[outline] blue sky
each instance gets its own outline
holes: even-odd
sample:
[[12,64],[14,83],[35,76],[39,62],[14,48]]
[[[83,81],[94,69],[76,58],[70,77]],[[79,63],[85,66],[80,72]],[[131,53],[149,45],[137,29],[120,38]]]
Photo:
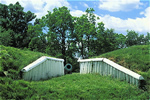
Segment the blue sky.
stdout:
[[102,21],[105,25],[105,27],[110,29],[111,28],[115,29],[115,32],[120,33],[122,33],[126,35],[126,30],[133,30],[141,34],[147,34],[147,32],[150,32],[150,1],[148,0],[0,0],[0,4],[1,3],[9,5],[11,3],[15,3],[18,1],[23,6],[25,11],[27,11],[29,10],[37,15],[37,18],[41,18],[42,16],[46,15],[48,10],[51,11],[56,7],[60,7],[64,6],[68,7],[72,16],[76,16],[80,17],[83,13],[84,14],[86,9],[90,7],[90,8],[94,8],[95,12],[94,12],[96,16],[100,17],[100,20],[97,20],[97,23]]

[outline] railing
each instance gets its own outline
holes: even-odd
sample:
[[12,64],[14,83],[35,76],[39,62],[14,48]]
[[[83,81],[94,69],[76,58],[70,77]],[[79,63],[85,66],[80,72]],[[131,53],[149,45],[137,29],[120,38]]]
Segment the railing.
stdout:
[[53,58],[44,56],[40,58],[32,63],[25,67],[21,70],[23,72],[23,76],[22,74],[24,80],[35,80],[35,81],[43,79],[47,79],[53,77],[64,75],[64,60],[62,59]]
[[139,86],[141,85],[141,81],[145,79],[140,75],[126,68],[115,63],[114,62],[109,60],[110,59],[102,58],[97,58],[93,59],[82,59],[77,61],[80,63],[80,74],[93,73],[99,73],[100,75],[104,75],[111,76],[118,79],[127,81],[129,83],[137,85],[135,86]]

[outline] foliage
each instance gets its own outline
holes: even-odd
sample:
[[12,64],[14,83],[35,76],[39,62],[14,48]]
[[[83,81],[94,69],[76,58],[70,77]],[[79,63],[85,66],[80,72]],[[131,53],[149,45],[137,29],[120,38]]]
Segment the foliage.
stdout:
[[[53,13],[52,13],[49,11],[47,15],[45,15],[47,16],[42,18],[45,20],[46,20],[46,25],[49,29],[49,34],[53,34],[53,33],[55,34],[55,38],[49,37],[52,39],[51,42],[55,41],[56,39],[58,44],[57,46],[58,48],[56,48],[56,50],[60,48],[61,50],[62,57],[60,58],[63,58],[65,60],[64,64],[66,64],[66,49],[67,41],[69,38],[68,36],[72,33],[73,29],[72,17],[69,10],[68,9],[68,8],[63,6],[63,7],[58,8],[54,8],[53,11]],[[56,44],[55,45],[54,43],[52,44],[56,46]],[[48,35],[51,36],[53,35]]]
[[20,78],[20,70],[24,67],[36,60],[40,57],[43,56],[49,56],[46,54],[41,53],[37,52],[33,52],[28,50],[22,50],[11,47],[6,47],[2,45],[0,45],[0,70],[1,73],[7,72],[7,75],[6,76],[13,78],[11,79],[16,79]]
[[[114,29],[105,29],[103,22],[97,23],[96,22],[97,19],[94,13],[94,9],[89,7],[81,17],[75,17],[71,16],[69,9],[66,7],[54,8],[52,12],[48,11],[48,14],[44,16],[40,19],[35,19],[34,25],[29,23],[35,18],[35,14],[29,11],[24,13],[23,8],[18,2],[15,4],[6,5],[4,4],[0,4],[0,77],[1,75],[0,82],[0,99],[63,99],[129,99],[148,99],[147,93],[140,90],[133,86],[130,86],[122,82],[116,80],[114,81],[108,77],[104,77],[96,75],[81,75],[77,74],[69,75],[62,77],[51,79],[53,80],[34,82],[26,82],[22,80],[15,80],[20,78],[20,70],[27,65],[40,57],[44,55],[50,55],[61,58],[65,59],[65,64],[69,63],[73,65],[73,71],[79,71],[79,66],[77,62],[78,57],[86,58],[95,56],[100,57],[105,57],[118,63],[144,76],[147,82],[147,89],[150,90],[150,75],[149,50],[148,46],[150,38],[150,34],[149,31],[145,37],[143,34],[140,35],[133,30],[127,30],[127,35],[115,33]],[[10,47],[4,47],[6,46],[11,46],[19,48],[24,48],[27,50],[22,50]],[[39,52],[32,52],[28,50],[37,51]],[[140,46],[132,46],[134,45],[142,45]],[[113,50],[117,51],[111,52]],[[124,48],[126,49],[119,49]]]
[[142,35],[144,34],[139,35],[138,33],[133,30],[129,31],[128,29],[126,37],[122,34],[115,33],[114,29],[105,29],[104,24],[103,22],[96,23],[97,18],[96,17],[94,13],[94,9],[92,8],[87,8],[84,14],[80,17],[75,17],[71,16],[70,11],[67,7],[64,6],[59,8],[55,8],[54,7],[53,12],[48,11],[48,14],[44,16],[40,19],[36,18],[33,26],[30,22],[36,17],[33,12],[27,11],[29,12],[24,12],[24,8],[18,3],[20,2],[16,2],[15,4],[6,5],[4,4],[0,4],[1,9],[0,12],[0,43],[1,45],[17,47],[18,48],[24,48],[24,47],[28,48],[33,51],[37,51],[41,52],[46,53],[53,56],[62,58],[65,60],[65,64],[71,61],[66,58],[71,58],[75,59],[77,57],[87,58],[101,54],[118,49],[128,47],[134,45],[142,45],[149,44],[149,33],[147,33],[147,36]]
[[[14,81],[8,78],[2,78],[0,79],[1,83],[0,86],[1,84],[0,94],[2,99],[65,99],[69,100],[80,99],[148,99],[148,93],[141,90],[137,88],[137,87],[122,81],[120,81],[116,79],[112,79],[111,77],[105,76],[101,76],[98,74],[83,74],[85,75],[78,74],[72,73],[74,74],[69,74],[61,77],[53,78],[50,80],[45,81],[29,82],[21,80],[14,80]],[[16,86],[17,84],[17,88]]]
[[43,21],[40,19],[36,19],[34,23],[34,25],[29,25],[28,28],[27,32],[29,35],[31,41],[29,43],[28,48],[30,48],[30,50],[35,51],[37,51],[45,53],[46,52],[45,48],[46,50],[46,45],[48,45],[47,41],[46,40],[46,36],[48,36],[44,33],[42,32],[46,30],[43,29],[44,26]]
[[126,44],[126,36],[122,34],[116,34],[116,43],[119,49],[127,47]]
[[15,100],[26,99],[24,98],[29,99],[32,95],[33,91],[29,83],[25,81],[21,80],[15,80],[15,81],[10,78],[1,78],[0,76],[0,93],[1,99],[17,99]]
[[147,86],[146,86],[149,92],[150,92],[150,80],[149,82],[150,78],[150,64],[149,60],[150,62],[149,49],[150,51],[149,45],[136,45],[138,46],[134,46],[127,48],[117,50],[107,53],[103,54],[99,56],[96,57],[102,57],[107,58],[114,61],[115,62],[133,71],[142,75],[146,81],[147,82]]
[[107,53],[103,54],[99,56],[96,57],[105,57],[118,63],[121,65],[126,67],[132,70],[137,72],[140,71],[144,71],[144,72],[146,71],[147,72],[150,67],[149,56],[149,45],[137,45],[139,46],[134,46],[127,48],[117,50]]
[[[0,99],[149,99],[149,91],[144,91],[139,89],[135,86],[127,83],[126,82],[115,79],[112,78],[108,76],[101,76],[98,74],[88,74],[82,75],[78,73],[74,73],[72,74],[59,77],[44,81],[35,81],[27,82],[29,81],[18,80],[18,74],[17,74],[20,70],[22,68],[39,57],[47,54],[44,54],[36,52],[32,52],[28,50],[22,50],[10,47],[6,47],[1,45],[1,51],[0,55],[1,55],[0,61],[4,64],[1,64],[0,71],[4,72],[5,71],[9,70],[8,71],[7,77],[0,77]],[[118,50],[108,53],[104,54],[98,57],[106,57],[119,63],[120,64],[125,64],[121,59],[128,57],[129,59],[133,59],[132,56],[135,55],[134,52],[137,51],[139,60],[137,65],[141,63],[142,64],[146,66],[150,65],[148,61],[147,62],[148,45],[143,45],[139,46],[135,46],[128,48]],[[147,87],[145,88],[149,89],[150,71],[150,70],[144,72],[145,68],[142,67],[137,70],[138,73],[142,74],[147,81]],[[139,62],[141,59],[145,60],[143,61],[145,62]],[[134,65],[133,63],[129,62],[129,64]],[[137,69],[136,65],[135,68],[133,69]],[[130,55],[127,54],[129,53]],[[143,55],[144,57],[141,56]],[[139,67],[142,65],[138,66]]]
[[[11,30],[14,32],[9,32],[9,36],[11,36],[11,38],[9,41],[9,44],[10,42],[11,41],[10,47],[11,46],[20,48],[23,47],[27,47],[30,40],[28,40],[28,37],[27,30],[29,22],[36,17],[34,14],[29,11],[28,12],[24,12],[23,10],[24,8],[18,3],[20,2],[16,2],[16,4],[12,4],[8,5],[2,4],[0,2],[0,27],[4,28],[7,31]],[[8,37],[7,41],[9,39]],[[6,34],[5,35],[6,37]]]
[[8,46],[12,44],[11,41],[12,43],[12,39],[11,34],[14,32],[11,30],[7,30],[7,31],[2,27],[0,25],[0,45],[3,45]]
[[80,17],[76,18],[74,24],[74,35],[75,33],[74,38],[75,38],[78,51],[76,51],[80,54],[79,56],[83,57],[81,58],[86,58],[92,56],[94,50],[93,46],[95,45],[93,45],[96,32],[96,27],[95,29],[96,21],[96,16],[94,14],[94,10],[93,8],[89,8],[86,10],[86,14],[84,14]]
[[145,45],[149,43],[150,37],[148,32],[146,37],[145,35],[145,38],[143,34],[139,35],[138,33],[133,30],[129,31],[128,29],[127,32],[126,39],[127,37],[126,42],[126,44],[128,47],[134,45]]
[[117,35],[114,31],[113,29],[108,29],[104,30],[105,28],[104,27],[104,23],[100,22],[102,23],[98,23],[97,32],[97,40],[95,44],[96,46],[97,44],[96,51],[95,55],[103,54],[104,53],[115,50],[119,48],[119,41],[120,43],[119,38],[121,37],[117,36]]

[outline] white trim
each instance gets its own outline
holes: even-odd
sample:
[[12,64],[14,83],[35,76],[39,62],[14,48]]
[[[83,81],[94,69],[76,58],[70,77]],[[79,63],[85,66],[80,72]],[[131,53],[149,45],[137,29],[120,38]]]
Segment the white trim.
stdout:
[[47,60],[47,59],[56,61],[60,61],[64,62],[64,60],[62,59],[55,58],[43,56],[41,57],[32,63],[28,65],[21,70],[23,72],[27,72],[40,64]]
[[103,61],[104,58],[94,58],[92,59],[79,59],[78,62],[84,62],[97,61]]
[[144,80],[144,78],[140,75],[122,66],[106,58],[103,60],[103,61],[108,64],[112,66],[120,71],[121,71],[129,75],[134,77],[135,78],[140,80]]
[[[105,63],[110,65],[116,69],[122,72],[127,74],[128,75],[133,77],[139,80],[144,80],[144,78],[140,75],[122,66],[106,58],[95,58],[93,59],[80,59],[77,61],[82,63],[87,62],[91,62],[98,61],[105,62]],[[80,63],[80,67],[81,69],[81,65]],[[81,70],[80,68],[80,72],[81,74]]]

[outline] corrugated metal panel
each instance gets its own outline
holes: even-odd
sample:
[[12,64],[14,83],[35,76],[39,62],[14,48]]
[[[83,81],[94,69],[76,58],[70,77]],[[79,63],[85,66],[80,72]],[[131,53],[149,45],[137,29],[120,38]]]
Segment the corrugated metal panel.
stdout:
[[23,75],[23,79],[26,80],[34,80],[34,81],[43,79],[47,79],[53,77],[64,75],[64,63],[63,65],[64,60],[62,59],[52,58],[44,56],[40,58],[27,66],[22,69]]
[[142,80],[144,80],[144,78],[140,75],[126,68],[115,63],[114,62],[109,60],[110,59],[102,58],[97,58],[93,59],[81,59],[77,61],[80,63],[80,74],[93,73],[99,73],[101,75],[110,75],[115,78],[122,80],[126,80],[129,83],[134,84],[138,86],[139,85],[139,81]]

